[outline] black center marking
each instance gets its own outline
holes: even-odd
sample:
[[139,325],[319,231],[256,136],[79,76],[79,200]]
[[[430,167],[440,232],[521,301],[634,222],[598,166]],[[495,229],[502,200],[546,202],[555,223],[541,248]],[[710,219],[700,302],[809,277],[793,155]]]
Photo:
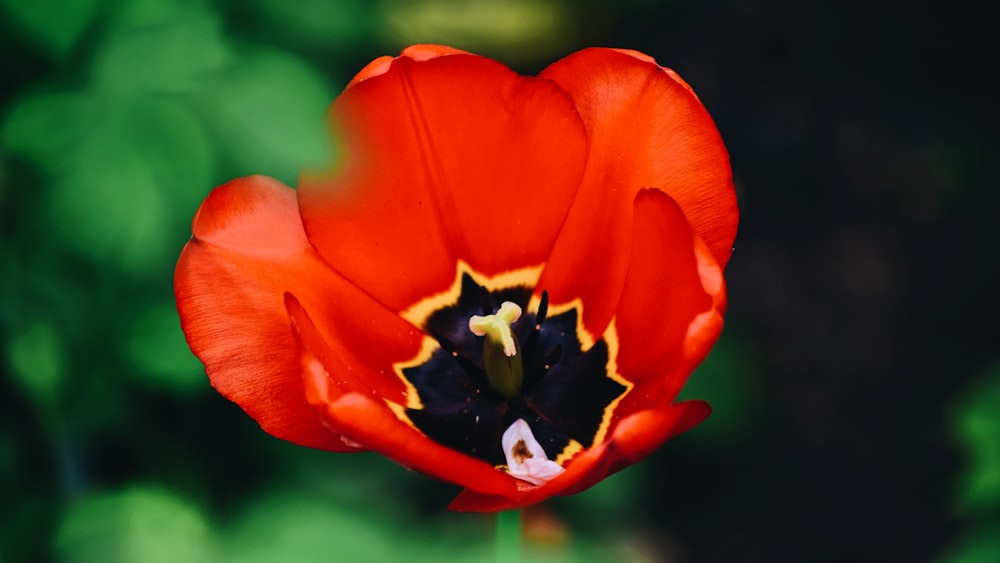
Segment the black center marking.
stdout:
[[[520,417],[526,421],[549,459],[556,459],[573,439],[585,447],[591,446],[604,418],[605,409],[627,390],[625,386],[609,377],[607,370],[609,349],[603,338],[585,352],[577,336],[578,310],[572,309],[554,316],[547,316],[547,304],[544,298],[538,312],[527,311],[532,291],[522,286],[488,292],[467,274],[463,274],[460,294],[456,303],[437,310],[429,316],[423,328],[441,344],[424,364],[402,369],[402,374],[417,391],[423,408],[406,410],[411,422],[428,437],[446,446],[495,465],[507,463],[500,443],[503,432]],[[512,330],[521,343],[525,377],[520,394],[506,400],[489,385],[483,366],[483,340],[469,330],[468,321],[471,316],[493,314],[504,300],[514,302],[524,311],[521,318],[512,324]],[[514,453],[532,457],[521,440],[514,448]]]

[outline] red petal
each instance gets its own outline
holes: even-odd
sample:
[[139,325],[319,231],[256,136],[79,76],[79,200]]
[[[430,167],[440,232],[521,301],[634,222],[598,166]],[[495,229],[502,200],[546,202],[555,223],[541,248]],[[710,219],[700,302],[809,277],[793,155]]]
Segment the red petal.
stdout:
[[[681,209],[669,196],[657,190],[643,190],[635,197],[631,254],[622,297],[615,316],[618,341],[617,369],[619,373],[636,386],[618,407],[620,415],[669,404],[718,336],[721,326],[721,311],[726,298],[721,271],[705,246],[695,239]],[[706,322],[715,318],[719,322]]]
[[[406,56],[412,59],[420,61],[427,60],[441,56],[457,54],[468,54],[467,52],[442,45],[421,44],[407,47],[402,51],[401,56]],[[390,67],[395,58],[388,56],[383,56],[376,59],[364,67],[351,81],[347,87],[349,88],[362,81],[372,77],[384,74]]]
[[[306,304],[334,321],[323,328],[343,346],[357,349],[351,360],[356,364],[376,346],[367,326],[389,315],[414,335],[418,334],[334,273],[312,250],[302,229],[294,191],[275,180],[259,176],[235,180],[211,192],[194,219],[192,239],[182,253],[175,274],[175,291],[183,328],[194,353],[205,363],[211,382],[221,394],[240,405],[270,434],[302,445],[338,451],[354,451],[322,425],[304,399],[297,348],[282,295],[291,290]],[[380,326],[378,350],[390,350],[404,360],[417,352],[397,325]],[[387,394],[402,394],[404,385],[391,374],[365,383]]]
[[334,104],[330,113],[345,153],[341,166],[326,178],[306,177],[300,181],[299,197],[306,233],[321,256],[342,274],[391,309],[399,311],[452,285],[458,260],[464,260],[480,273],[491,275],[544,262],[578,188],[585,160],[586,142],[583,126],[570,98],[552,82],[520,76],[496,62],[472,55],[454,54],[419,61],[404,55],[353,84]]
[[712,412],[707,403],[699,401],[676,403],[666,409],[639,412],[628,417],[619,424],[609,439],[599,446],[576,456],[570,463],[565,472],[552,481],[542,486],[521,488],[517,494],[510,496],[490,495],[468,490],[463,491],[448,507],[459,511],[483,512],[513,509],[539,502],[552,496],[575,494],[592,486],[608,476],[643,459],[666,440],[692,428],[705,419]]
[[730,254],[738,217],[727,152],[710,116],[686,83],[669,70],[657,67],[648,56],[608,49],[586,49],[553,64],[540,75],[560,84],[573,98],[587,128],[590,144],[588,165],[581,189],[552,255],[542,283],[556,302],[581,296],[587,307],[584,312],[586,326],[593,333],[601,333],[612,315],[626,271],[633,197],[641,188],[659,188],[675,199],[684,211],[696,234],[706,241],[717,261],[724,266]]
[[302,373],[308,401],[331,429],[351,441],[377,451],[404,466],[428,475],[488,494],[512,494],[515,489],[514,479],[500,472],[490,465],[440,445],[424,436],[392,412],[385,397],[372,393],[356,392],[356,382],[365,380],[373,375],[365,370],[352,370],[334,350],[330,348],[305,311],[292,296],[286,302],[300,342]]
[[687,401],[670,405],[663,409],[642,411],[628,416],[617,425],[610,441],[574,460],[567,472],[573,480],[572,484],[564,488],[559,494],[567,495],[578,493],[591,487],[606,477],[640,461],[645,458],[666,441],[697,426],[711,414],[711,407],[705,401]]
[[345,436],[365,445],[407,468],[431,477],[453,483],[484,494],[499,495],[513,494],[516,487],[513,479],[490,465],[438,444],[400,421],[386,406],[358,393],[348,393],[320,410],[330,425]]
[[573,458],[564,474],[544,486],[523,489],[514,497],[499,497],[465,491],[450,505],[454,510],[475,511],[505,510],[534,503],[554,495],[574,494],[588,488],[607,476],[644,458],[664,441],[697,425],[712,412],[708,404],[700,401],[670,404],[693,369],[705,356],[721,330],[725,295],[721,271],[706,245],[694,236],[681,209],[669,196],[657,190],[642,190],[635,196],[630,253],[622,297],[615,315],[618,345],[617,370],[635,386],[616,408],[616,417],[621,419],[612,429],[609,440]]
[[417,44],[404,48],[400,55],[418,61],[424,61],[443,56],[459,54],[471,54],[462,50],[446,46],[431,44]]

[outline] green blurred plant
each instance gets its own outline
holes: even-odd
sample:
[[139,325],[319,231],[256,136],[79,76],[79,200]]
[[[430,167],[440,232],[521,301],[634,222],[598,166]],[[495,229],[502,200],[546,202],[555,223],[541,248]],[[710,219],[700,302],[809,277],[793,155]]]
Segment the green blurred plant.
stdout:
[[970,524],[960,542],[943,560],[949,563],[987,563],[1000,561],[1000,362],[987,369],[975,379],[957,401],[951,417],[951,426],[964,458],[964,468],[959,477],[955,493],[955,509],[957,514]]
[[548,62],[569,52],[574,32],[573,10],[570,4],[562,0],[509,0],[502,2],[487,0],[425,0],[417,2],[401,0],[384,0],[380,5],[379,16],[384,24],[379,28],[387,42],[399,48],[409,44],[434,41],[457,46],[475,52],[500,58],[511,64],[541,60]]
[[[148,443],[175,424],[149,417],[148,409],[171,410],[170,401],[187,408],[194,427],[207,426],[212,412],[200,412],[193,403],[211,395],[202,367],[186,347],[174,309],[171,282],[174,260],[189,235],[192,215],[211,187],[236,176],[262,172],[293,183],[300,168],[327,166],[332,153],[321,117],[335,92],[327,78],[301,57],[271,46],[242,41],[227,29],[223,4],[194,0],[164,0],[64,2],[0,0],[0,13],[10,16],[4,24],[16,33],[3,41],[19,41],[51,62],[47,70],[9,94],[0,110],[0,208],[4,237],[0,252],[3,352],[6,377],[4,381],[22,402],[4,411],[3,453],[20,462],[1,474],[3,490],[18,491],[0,517],[0,556],[15,561],[36,559],[64,503],[101,485],[107,470],[133,472],[129,478],[168,477],[200,490],[214,468],[204,467],[201,476],[183,468],[192,454],[176,447],[184,441],[162,441],[137,450],[128,444]],[[145,493],[108,500],[100,510],[150,510],[151,518],[174,509],[162,494]],[[114,523],[69,513],[63,526],[65,535]],[[121,453],[111,460],[100,451],[108,446]],[[263,0],[247,7],[262,10]]]
[[86,260],[122,269],[127,275],[160,275],[175,254],[189,220],[208,187],[230,176],[262,171],[291,182],[302,166],[324,166],[331,154],[320,117],[334,93],[323,78],[311,67],[288,54],[272,49],[239,45],[223,35],[218,15],[205,7],[183,9],[164,2],[161,10],[118,12],[94,51],[93,63],[80,84],[72,88],[44,85],[29,89],[10,108],[0,130],[0,139],[10,151],[34,163],[51,183],[43,212],[47,223],[57,228],[59,241]]

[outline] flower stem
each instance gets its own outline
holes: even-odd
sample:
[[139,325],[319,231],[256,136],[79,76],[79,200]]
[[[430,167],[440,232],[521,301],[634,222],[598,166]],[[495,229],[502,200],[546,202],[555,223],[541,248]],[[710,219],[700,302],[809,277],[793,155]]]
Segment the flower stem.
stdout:
[[495,555],[495,563],[505,563],[522,561],[522,511],[517,509],[499,512],[496,516]]

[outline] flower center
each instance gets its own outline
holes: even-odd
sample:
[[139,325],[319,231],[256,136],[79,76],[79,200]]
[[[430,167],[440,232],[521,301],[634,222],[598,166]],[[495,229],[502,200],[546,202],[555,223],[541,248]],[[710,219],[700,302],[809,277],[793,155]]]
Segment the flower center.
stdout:
[[616,338],[613,333],[595,340],[580,327],[581,309],[577,302],[550,307],[545,291],[531,308],[533,289],[527,284],[498,282],[460,267],[452,289],[414,305],[420,316],[407,312],[403,315],[430,335],[419,355],[393,367],[410,391],[407,403],[396,410],[398,416],[436,442],[492,464],[527,482],[551,479],[574,454],[602,442],[612,419],[614,408],[632,386],[616,373]]
[[477,336],[485,336],[483,347],[483,363],[487,379],[492,387],[509,400],[521,391],[524,374],[522,358],[518,353],[520,347],[517,338],[511,329],[511,324],[520,318],[522,311],[521,307],[511,301],[505,301],[496,313],[483,316],[473,315],[469,320],[469,330]]

